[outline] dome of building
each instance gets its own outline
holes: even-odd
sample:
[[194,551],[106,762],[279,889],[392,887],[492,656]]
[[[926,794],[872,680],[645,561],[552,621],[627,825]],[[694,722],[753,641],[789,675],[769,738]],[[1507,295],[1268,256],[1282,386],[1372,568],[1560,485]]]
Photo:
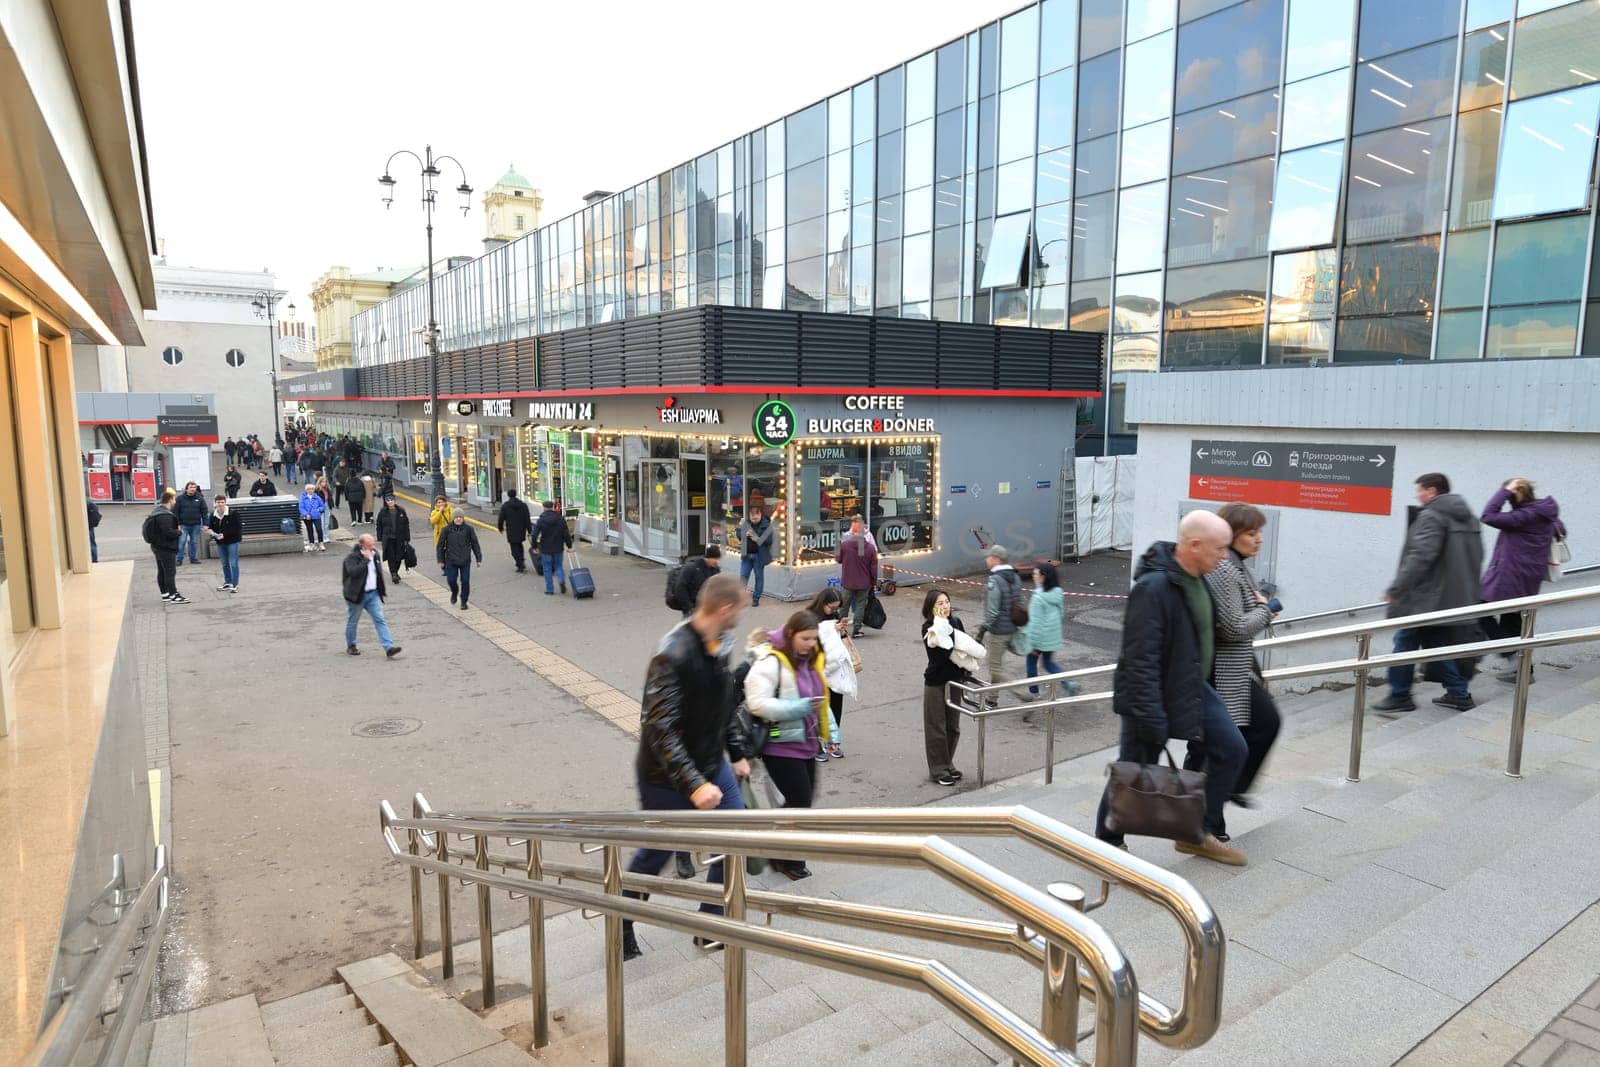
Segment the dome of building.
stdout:
[[526,189],[532,189],[531,183],[525,178],[516,172],[514,166],[511,166],[506,173],[497,181],[495,185]]

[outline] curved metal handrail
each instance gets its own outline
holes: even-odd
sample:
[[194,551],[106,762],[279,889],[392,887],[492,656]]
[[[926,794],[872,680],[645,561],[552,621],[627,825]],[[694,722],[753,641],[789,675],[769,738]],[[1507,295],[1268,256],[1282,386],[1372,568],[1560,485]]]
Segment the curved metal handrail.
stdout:
[[607,888],[620,887],[615,854],[623,846],[715,852],[736,856],[777,854],[802,858],[867,862],[927,869],[1071,951],[1092,973],[1097,1017],[1095,1064],[1129,1064],[1135,1057],[1137,987],[1132,968],[1109,936],[1092,919],[939,837],[646,827],[641,813],[631,813],[632,823],[561,816],[552,819],[436,817],[400,819],[386,801],[380,803],[380,827],[392,859],[418,869],[487,886],[681,930],[882,980],[892,980],[928,991],[1014,1055],[1038,1064],[1079,1064],[1084,1062],[940,963],[784,931],[749,926],[736,918],[721,918],[555,885],[541,879],[492,874],[481,866],[473,870],[407,853],[395,838],[395,829],[526,837],[529,841],[603,842],[607,847]]
[[[1371,603],[1327,610],[1309,614],[1274,620],[1272,624],[1273,628],[1283,628],[1292,627],[1315,621],[1342,616],[1350,616],[1387,608],[1388,604],[1385,600]],[[1568,577],[1596,572],[1600,572],[1600,562],[1574,567],[1564,568],[1563,576]]]

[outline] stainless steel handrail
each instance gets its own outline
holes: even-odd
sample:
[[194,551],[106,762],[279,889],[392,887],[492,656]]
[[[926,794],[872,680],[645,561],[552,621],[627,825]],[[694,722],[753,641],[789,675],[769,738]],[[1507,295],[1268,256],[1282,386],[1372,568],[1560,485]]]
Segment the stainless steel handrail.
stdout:
[[[1274,619],[1271,625],[1276,629],[1292,627],[1309,622],[1342,616],[1352,616],[1372,611],[1386,609],[1389,605],[1385,600],[1371,603],[1329,610],[1281,619]],[[1564,568],[1563,578],[1582,574],[1600,572],[1600,562],[1576,567]]]
[[[1064,970],[1073,958],[1083,961],[1093,977],[1097,1019],[1095,1064],[1130,1064],[1135,1056],[1137,987],[1132,970],[1108,935],[1088,917],[939,837],[645,827],[638,813],[609,822],[581,822],[578,816],[553,819],[399,818],[386,801],[380,804],[380,827],[393,859],[419,870],[438,874],[443,888],[451,876],[489,888],[595,909],[605,915],[609,1062],[624,1063],[620,921],[625,917],[725,941],[727,1056],[730,1065],[745,1062],[744,949],[770,952],[879,980],[926,990],[1019,1059],[1036,1064],[1080,1064],[1075,1052],[1078,988],[1065,985]],[[693,850],[730,855],[777,855],[928,869],[1041,935],[1055,952],[1055,983],[1047,977],[1043,1030],[1031,1025],[943,965],[899,954],[744,924],[746,897],[743,864],[727,862],[723,899],[729,917],[722,918],[621,898],[620,849],[627,845],[670,850]],[[522,837],[531,842],[603,843],[605,892],[587,892],[548,882],[532,858],[528,878],[515,878],[483,870],[484,844],[477,849],[478,866],[470,869],[403,851],[393,833],[396,829],[471,834],[480,843],[491,837]],[[534,941],[536,981],[543,951],[541,939]],[[479,941],[492,944],[492,929],[482,928]]]
[[[1169,912],[1185,936],[1186,958],[1181,997],[1176,1009],[1145,993],[1139,993],[1139,1029],[1164,1045],[1190,1049],[1206,1042],[1219,1027],[1225,940],[1219,920],[1206,898],[1183,878],[1025,806],[949,810],[925,808],[873,809],[792,809],[700,812],[586,813],[564,814],[471,812],[433,814],[439,824],[487,824],[499,827],[493,835],[530,820],[539,825],[679,827],[827,832],[869,830],[874,832],[925,835],[1011,837],[1034,846],[1103,880],[1123,887]],[[877,926],[858,915],[855,924],[902,934],[906,913],[883,916],[895,925]],[[977,940],[965,942],[971,947],[1027,950],[999,944],[975,930]],[[700,898],[690,883],[673,879],[669,884],[685,897]],[[1090,912],[1106,901],[1104,888],[1098,901],[1085,905]],[[839,908],[827,907],[828,918],[839,922]],[[782,894],[770,894],[784,901],[805,900]],[[1080,977],[1083,990],[1093,992],[1087,977]],[[941,940],[933,928],[919,935]],[[802,915],[809,909],[804,905],[787,912]],[[547,875],[557,866],[545,864]]]
[[[32,1049],[21,1060],[22,1067],[65,1067],[73,1062],[93,1029],[104,1017],[103,1003],[114,982],[131,977],[108,1033],[104,1036],[96,1062],[100,1064],[121,1064],[143,1013],[144,999],[148,993],[168,916],[168,863],[166,846],[156,847],[153,873],[124,913],[102,949],[41,1032]],[[141,956],[130,972],[123,969],[126,955],[143,949]],[[139,933],[151,931],[141,944],[135,943]]]

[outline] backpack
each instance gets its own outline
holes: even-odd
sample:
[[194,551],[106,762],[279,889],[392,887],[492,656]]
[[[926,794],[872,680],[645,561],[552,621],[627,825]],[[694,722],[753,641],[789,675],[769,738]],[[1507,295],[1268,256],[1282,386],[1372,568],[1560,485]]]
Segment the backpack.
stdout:
[[142,537],[147,544],[154,546],[158,542],[159,530],[156,524],[157,516],[156,512],[150,512],[144,521],[142,528]]
[[765,724],[757,722],[749,711],[743,694],[745,682],[753,664],[753,659],[747,655],[735,670],[733,675],[738,695],[734,715],[744,734],[746,756],[752,758],[759,755],[766,745],[770,731]]
[[[1015,585],[1009,578],[1006,583],[1011,600],[1009,614],[1012,623],[1020,630],[1028,625],[1030,616],[1028,604],[1025,600],[1020,578],[1015,578]],[[1014,576],[1015,571],[1009,573]]]
[[679,587],[679,580],[684,569],[683,565],[671,567],[667,573],[664,597],[664,603],[667,608],[681,612],[687,609],[682,600]]

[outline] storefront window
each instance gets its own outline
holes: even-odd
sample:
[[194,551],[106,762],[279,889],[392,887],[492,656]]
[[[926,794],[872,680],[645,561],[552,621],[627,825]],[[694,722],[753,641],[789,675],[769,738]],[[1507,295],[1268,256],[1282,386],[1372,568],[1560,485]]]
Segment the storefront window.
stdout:
[[923,550],[933,548],[935,475],[933,467],[935,444],[931,442],[907,442],[873,445],[871,458],[873,478],[870,523],[882,552]]
[[803,548],[830,555],[855,514],[866,514],[867,448],[858,444],[814,442],[797,446],[799,509],[797,513],[799,543]]
[[781,519],[783,506],[786,499],[785,451],[780,448],[766,448],[752,442],[748,445],[743,488],[743,502],[746,507],[760,505],[764,507],[768,515]]
[[707,486],[710,539],[733,547],[735,531],[744,514],[744,482],[743,469],[744,445],[738,442],[723,439],[706,442],[707,466],[708,471]]

